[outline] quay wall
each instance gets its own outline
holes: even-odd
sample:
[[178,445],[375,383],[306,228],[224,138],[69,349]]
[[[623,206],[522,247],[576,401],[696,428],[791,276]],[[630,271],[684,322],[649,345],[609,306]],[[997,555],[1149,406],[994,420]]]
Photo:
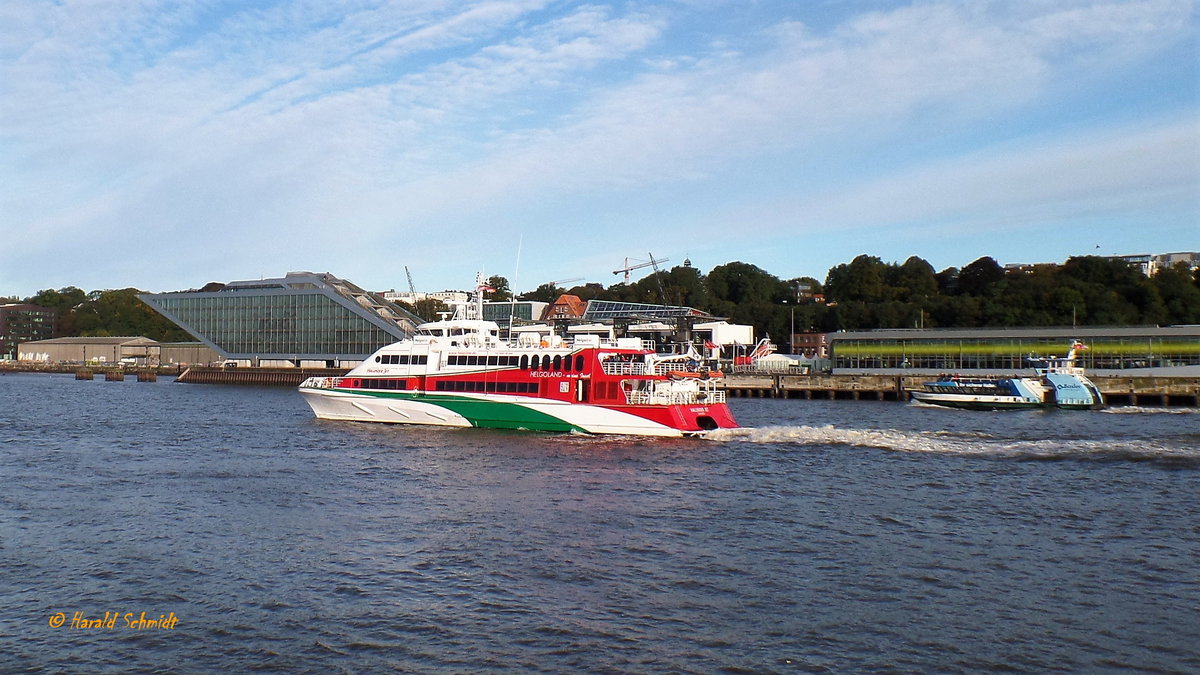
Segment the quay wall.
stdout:
[[[912,390],[920,390],[923,382],[930,379],[928,375],[914,376],[847,374],[784,375],[780,374],[730,374],[719,382],[730,397],[757,397],[805,399],[872,400],[908,402]],[[1200,377],[1093,376],[1093,380],[1111,405],[1200,407]],[[189,368],[176,379],[184,383],[296,386],[310,376],[342,376],[348,369]]]
[[183,371],[175,382],[195,384],[224,384],[266,386],[285,386],[296,387],[309,377],[320,377],[341,376],[347,373],[349,369],[247,368],[192,367]]
[[[814,374],[764,374],[737,373],[726,375],[718,384],[731,398],[744,397],[804,399],[869,400],[907,402],[912,391],[921,389],[922,382],[930,380],[930,375]],[[1112,406],[1200,407],[1200,377],[1111,376],[1090,375]],[[199,384],[223,384],[296,387],[310,376],[324,377],[344,375],[349,369],[242,368],[189,367],[179,372],[175,382]],[[36,372],[75,373],[78,379],[91,379],[93,370],[105,376],[113,368],[93,367],[85,369],[79,365],[31,366],[14,367],[4,363],[0,372]],[[152,375],[175,375],[175,367],[162,367],[157,369],[129,369],[130,374],[137,373],[140,381],[154,381]]]
[[[929,375],[919,376],[849,374],[784,375],[777,374],[729,374],[721,382],[729,397],[757,397],[803,399],[871,400],[908,402],[911,391],[922,389],[922,383],[930,379]],[[1102,392],[1110,405],[1200,407],[1200,377],[1105,376],[1088,376]]]
[[147,372],[152,372],[157,375],[168,376],[177,375],[181,370],[178,365],[154,366],[96,363],[83,364],[79,363],[61,363],[49,364],[14,361],[0,362],[0,374],[11,373],[32,373],[71,374],[86,370],[103,375],[109,372],[119,372],[131,375]]

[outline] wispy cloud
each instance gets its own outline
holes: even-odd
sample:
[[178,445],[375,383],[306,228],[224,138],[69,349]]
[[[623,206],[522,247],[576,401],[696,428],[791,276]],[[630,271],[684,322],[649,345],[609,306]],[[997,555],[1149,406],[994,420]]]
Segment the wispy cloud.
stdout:
[[[60,242],[140,239],[173,248],[178,265],[142,283],[157,289],[258,272],[267,264],[332,269],[365,284],[389,282],[335,266],[392,269],[396,246],[433,255],[449,242],[491,252],[484,240],[500,224],[531,229],[587,218],[596,234],[576,233],[580,242],[616,253],[618,238],[643,235],[646,225],[698,228],[694,204],[710,205],[703,227],[717,233],[754,210],[756,228],[778,239],[804,225],[783,212],[792,207],[819,213],[827,231],[954,217],[987,220],[980,214],[1053,204],[1131,212],[1153,195],[1178,202],[1195,182],[1195,131],[1176,109],[1158,111],[1158,124],[1092,115],[1064,133],[1039,128],[1039,115],[1065,125],[1057,104],[1112,85],[1112,72],[1135,71],[1197,37],[1192,1],[928,2],[864,13],[814,14],[811,8],[780,4],[563,5],[546,0],[362,1],[347,3],[282,3],[262,9],[198,2],[82,4],[6,3],[0,9],[0,227],[8,244],[0,250],[0,288],[54,285],[39,260],[70,261]],[[761,12],[733,29],[722,21],[752,11]],[[216,259],[203,250],[232,241]],[[121,276],[118,263],[94,275]],[[52,278],[82,284],[66,272]],[[914,206],[913,191],[930,194]]]
[[[1200,122],[1175,118],[1149,124],[1015,144],[1007,144],[889,174],[883,178],[853,184],[835,192],[804,195],[757,209],[753,221],[816,234],[836,229],[912,225],[985,234],[1000,226],[1009,232],[1088,217],[1097,213],[1119,214],[1136,219],[1136,214],[1165,207],[1200,209]],[[803,214],[785,220],[771,214]]]
[[[1040,22],[1046,17],[1000,24],[954,6],[930,6],[866,17],[840,29],[835,37],[813,36],[796,23],[781,24],[774,32],[777,43],[762,56],[710,57],[683,71],[643,74],[628,84],[602,92],[556,128],[542,128],[510,135],[484,160],[417,185],[404,198],[418,204],[424,194],[431,204],[421,217],[454,206],[454,184],[469,185],[488,202],[503,195],[604,189],[629,190],[645,184],[703,179],[722,169],[726,162],[766,152],[794,151],[866,135],[885,141],[909,128],[910,117],[937,118],[951,128],[968,126],[980,115],[996,116],[1036,98],[1056,75],[1049,54],[1059,48]],[[1109,40],[1095,47],[1094,58],[1105,58],[1100,52],[1129,49],[1131,43],[1151,44],[1186,28],[1186,17],[1174,6],[1163,6],[1160,20],[1134,23],[1111,22],[1111,31],[1090,26],[1091,16],[1076,9],[1069,13],[1080,32],[1107,33]],[[1065,31],[1066,16],[1053,22]],[[1107,20],[1109,7],[1095,10]]]

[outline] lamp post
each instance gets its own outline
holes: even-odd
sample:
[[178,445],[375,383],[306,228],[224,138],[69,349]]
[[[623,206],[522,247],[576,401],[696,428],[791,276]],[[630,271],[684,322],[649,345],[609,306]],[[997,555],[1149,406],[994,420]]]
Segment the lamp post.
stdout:
[[795,332],[795,321],[794,312],[796,302],[786,299],[782,301],[784,305],[789,305],[790,311],[789,353],[793,355],[796,353],[794,340]]

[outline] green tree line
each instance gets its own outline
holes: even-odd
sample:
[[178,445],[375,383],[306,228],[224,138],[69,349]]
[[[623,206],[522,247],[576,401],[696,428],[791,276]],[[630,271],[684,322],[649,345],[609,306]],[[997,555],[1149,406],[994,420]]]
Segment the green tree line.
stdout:
[[[901,263],[886,263],[874,256],[861,255],[829,270],[823,282],[809,277],[782,279],[750,263],[733,262],[715,267],[706,275],[688,265],[657,271],[631,283],[620,283],[607,287],[595,282],[564,289],[549,283],[516,298],[550,303],[566,292],[582,298],[695,307],[735,323],[753,325],[757,335],[770,335],[783,344],[793,326],[798,333],[885,328],[1093,326],[1200,324],[1200,270],[1192,271],[1184,264],[1160,270],[1151,278],[1120,260],[1091,256],[1069,258],[1063,265],[1050,264],[1007,269],[985,256],[959,269],[951,267],[937,273],[927,261],[914,256]],[[136,298],[137,288],[86,292],[74,286],[56,290],[43,290],[23,302],[59,309],[61,336],[143,336],[162,341],[186,341],[194,338]],[[495,275],[488,280],[491,300],[506,300],[515,297],[506,278]],[[436,301],[424,301],[413,308],[420,317],[432,318],[446,308]]]
[[607,287],[594,283],[563,290],[548,284],[519,297],[552,303],[563,291],[587,299],[683,305],[703,309],[736,323],[753,325],[758,335],[768,334],[783,342],[793,326],[797,332],[825,332],[887,328],[970,328],[1200,324],[1200,270],[1192,271],[1183,263],[1148,276],[1123,261],[1093,256],[1073,257],[1061,265],[1049,264],[1007,269],[985,256],[960,269],[952,267],[938,272],[925,260],[914,256],[901,263],[885,263],[878,257],[863,255],[829,270],[823,283],[811,277],[782,279],[749,263],[733,262],[713,268],[706,276],[694,268],[682,266],[654,273],[635,282]]
[[58,335],[64,337],[97,337],[142,336],[162,342],[194,341],[195,338],[141,301],[136,296],[144,291],[132,288],[86,292],[76,287],[71,286],[56,290],[46,288],[23,302],[59,310]]

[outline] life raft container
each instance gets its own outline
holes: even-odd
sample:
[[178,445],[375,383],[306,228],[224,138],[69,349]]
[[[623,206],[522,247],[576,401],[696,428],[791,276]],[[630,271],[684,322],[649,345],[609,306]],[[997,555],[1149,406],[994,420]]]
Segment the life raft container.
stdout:
[[697,379],[706,380],[712,378],[718,378],[723,377],[723,373],[719,370],[715,371],[671,371],[666,374],[673,379]]

